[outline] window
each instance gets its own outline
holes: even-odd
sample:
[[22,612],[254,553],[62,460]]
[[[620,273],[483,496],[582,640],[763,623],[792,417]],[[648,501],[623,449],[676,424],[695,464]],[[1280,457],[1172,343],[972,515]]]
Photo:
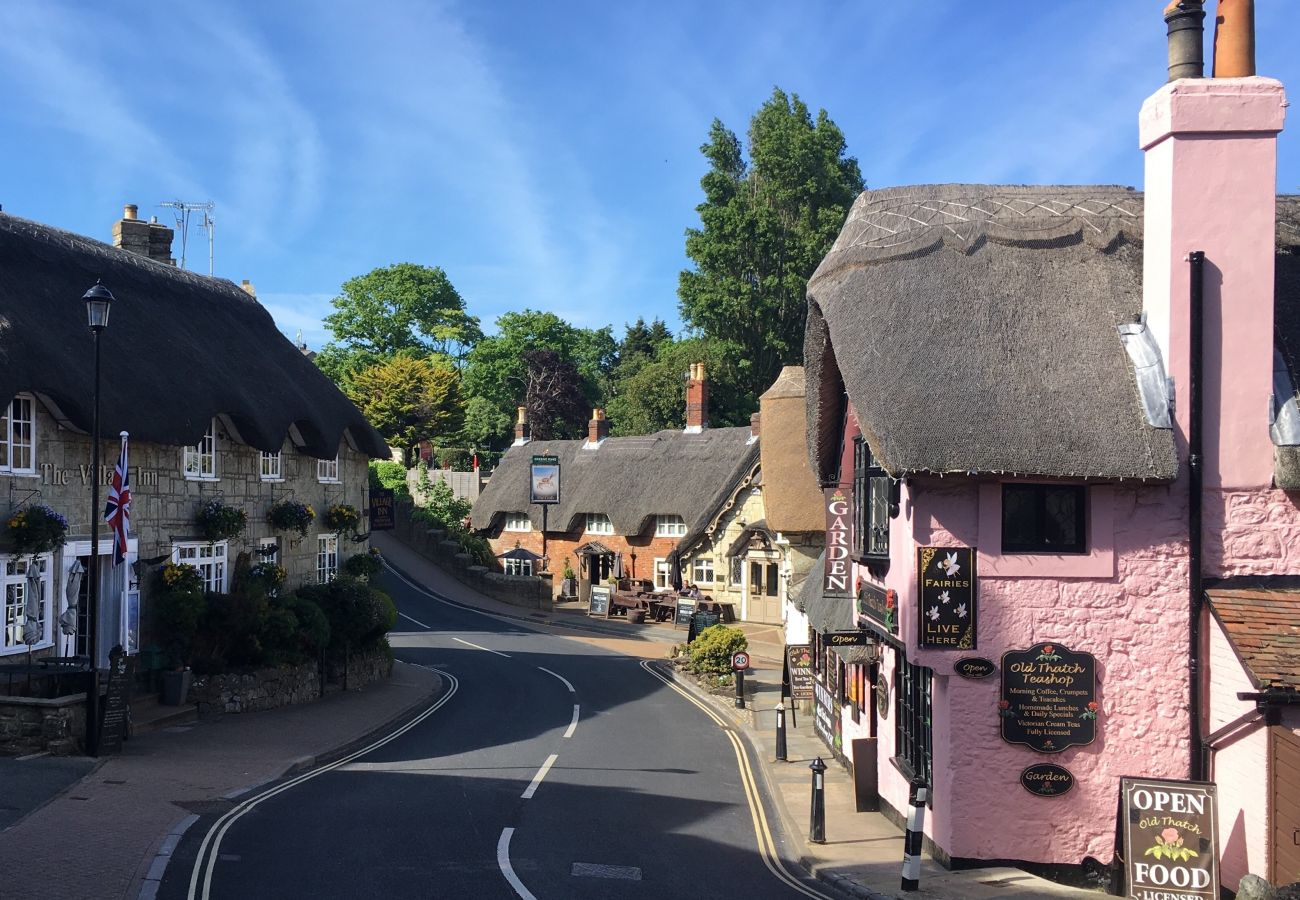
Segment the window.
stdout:
[[660,537],[680,537],[685,535],[687,531],[686,524],[681,516],[675,515],[656,515],[655,536]]
[[203,579],[205,590],[212,592],[222,592],[226,591],[227,551],[227,542],[219,542],[212,544],[204,542],[177,543],[173,547],[173,561],[195,566]]
[[1007,553],[1035,553],[1054,554],[1086,552],[1085,508],[1086,504],[1086,489],[1083,485],[1003,484],[1002,489],[1002,552]]
[[533,573],[532,568],[533,564],[532,560],[508,558],[503,561],[504,572],[508,575],[514,575],[531,576]]
[[931,669],[909,663],[902,652],[895,654],[895,673],[896,743],[897,761],[911,771],[903,774],[922,779],[927,785],[932,785]]
[[854,439],[854,472],[853,489],[854,511],[853,548],[856,557],[886,561],[889,557],[889,530],[890,504],[892,485],[889,475],[873,461],[868,443],[860,435]]
[[528,532],[532,530],[532,524],[529,515],[520,513],[508,513],[506,516],[504,530],[514,532]]
[[318,536],[317,573],[317,582],[323,584],[333,581],[337,574],[338,566],[338,535],[332,534]]
[[3,409],[3,416],[0,420],[0,472],[12,474],[35,474],[35,434],[34,401],[30,396],[18,395]]
[[188,479],[203,480],[216,480],[216,453],[215,420],[212,420],[203,436],[197,444],[184,448],[183,461],[184,477]]
[[714,560],[710,557],[705,558],[698,558],[693,561],[692,570],[692,581],[696,584],[713,584],[715,579],[714,574]]
[[654,583],[656,590],[667,590],[671,588],[671,571],[668,562],[663,558],[656,558],[654,562]]
[[596,513],[588,513],[586,517],[586,523],[585,532],[593,534],[614,534],[613,525],[607,515]]
[[339,464],[338,455],[332,459],[323,459],[317,461],[317,478],[319,482],[326,483],[335,483],[339,482]]
[[282,451],[277,451],[273,453],[264,452],[260,453],[260,480],[265,481],[283,481]]
[[743,576],[744,558],[738,557],[729,557],[728,578],[728,582],[729,586],[739,588],[743,582]]
[[[4,598],[3,640],[0,644],[0,653],[27,649],[24,637],[25,609],[29,587],[28,573],[31,557],[23,555],[4,556],[3,580]],[[37,561],[42,595],[39,606],[38,621],[40,639],[35,646],[48,645],[50,640],[47,609],[52,598],[50,563],[50,554],[42,554]]]
[[275,562],[279,552],[279,538],[273,536],[258,539],[256,547],[258,557],[260,561],[269,562]]

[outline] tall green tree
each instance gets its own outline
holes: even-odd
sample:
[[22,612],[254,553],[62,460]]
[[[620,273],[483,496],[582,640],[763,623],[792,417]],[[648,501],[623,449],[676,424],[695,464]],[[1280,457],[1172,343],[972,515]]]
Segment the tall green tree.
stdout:
[[702,150],[710,168],[700,181],[706,199],[697,207],[703,227],[686,231],[686,252],[695,267],[679,274],[679,309],[684,322],[711,340],[733,344],[740,384],[755,405],[758,396],[775,379],[783,365],[800,363],[806,312],[805,284],[838,235],[851,204],[865,186],[856,159],[847,156],[844,135],[823,109],[814,118],[797,95],[786,95],[778,87],[752,118],[748,135],[748,161],[738,137],[715,118]]
[[465,303],[441,268],[400,262],[345,281],[332,303],[335,311],[324,319],[336,339],[318,353],[317,364],[339,383],[344,385],[354,372],[401,352],[414,356],[439,355],[457,364],[482,336],[478,319],[467,314]]
[[437,438],[455,433],[462,425],[462,412],[459,388],[460,376],[448,362],[440,358],[417,357],[407,353],[399,353],[386,360],[369,366],[354,374],[349,383],[348,394],[366,418],[390,444],[402,449],[404,461],[409,464],[411,450],[420,440]]
[[618,436],[644,434],[666,429],[681,430],[685,425],[685,387],[691,363],[704,362],[709,385],[708,411],[710,424],[715,427],[747,424],[751,409],[748,397],[739,381],[741,368],[734,356],[734,346],[697,337],[658,343],[654,357],[645,360],[627,377],[615,382],[616,391],[607,406],[612,434]]

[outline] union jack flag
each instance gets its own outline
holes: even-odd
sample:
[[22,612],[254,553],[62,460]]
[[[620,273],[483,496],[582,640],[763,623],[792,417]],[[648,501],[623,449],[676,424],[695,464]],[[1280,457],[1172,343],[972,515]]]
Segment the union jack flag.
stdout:
[[113,561],[115,567],[122,563],[127,553],[131,498],[130,493],[128,455],[128,433],[124,431],[121,435],[121,449],[119,459],[115,468],[103,516],[111,528],[114,536]]

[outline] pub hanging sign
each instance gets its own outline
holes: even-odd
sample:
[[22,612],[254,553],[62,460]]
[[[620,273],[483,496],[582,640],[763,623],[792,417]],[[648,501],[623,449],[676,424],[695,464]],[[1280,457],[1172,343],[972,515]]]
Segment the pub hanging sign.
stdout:
[[856,607],[859,615],[874,621],[889,635],[897,635],[898,631],[896,603],[894,591],[885,589],[866,581],[860,581],[857,588],[857,600]]
[[977,597],[975,589],[974,550],[968,547],[919,547],[918,552],[918,576],[920,601],[918,619],[918,647],[927,649],[950,650],[966,650],[977,648]]
[[1094,742],[1100,708],[1096,698],[1096,658],[1089,653],[1072,651],[1057,642],[1043,642],[1025,650],[1012,650],[1002,655],[1000,697],[998,708],[1003,741],[1014,744],[1023,744],[1041,753],[1056,753],[1076,745],[1086,745]]
[[827,596],[850,597],[850,552],[849,539],[851,523],[851,504],[841,488],[824,488],[826,519],[826,548],[823,578],[823,594]]

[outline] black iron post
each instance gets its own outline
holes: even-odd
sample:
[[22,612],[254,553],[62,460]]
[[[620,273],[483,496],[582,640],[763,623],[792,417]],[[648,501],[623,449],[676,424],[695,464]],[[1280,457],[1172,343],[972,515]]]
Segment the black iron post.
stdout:
[[93,338],[93,381],[91,446],[90,563],[88,573],[90,580],[87,611],[87,647],[89,663],[86,715],[86,751],[90,757],[98,756],[100,704],[98,659],[99,577],[98,537],[100,464],[100,333],[107,325],[112,294],[98,281],[83,297],[87,308],[89,325]]
[[776,749],[775,758],[780,761],[788,761],[787,738],[786,730],[784,702],[780,702],[776,707]]
[[744,694],[744,681],[745,669],[735,669],[734,674],[735,686],[736,690],[735,707],[739,709],[746,709]]
[[825,842],[824,773],[828,767],[819,755],[809,767],[812,771],[812,788],[809,837],[810,842],[821,844]]

